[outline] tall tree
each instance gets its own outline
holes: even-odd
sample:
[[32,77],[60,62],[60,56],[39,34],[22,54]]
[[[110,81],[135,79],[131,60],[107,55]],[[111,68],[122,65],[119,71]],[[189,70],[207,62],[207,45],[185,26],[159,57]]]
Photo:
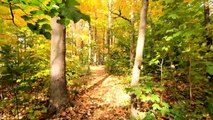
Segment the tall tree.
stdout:
[[92,39],[92,35],[91,24],[90,22],[88,23],[89,27],[89,31],[88,36],[89,34],[88,43],[88,47],[89,45],[88,52],[88,73],[90,70],[91,58],[92,50],[92,46],[91,45],[92,41],[91,43]]
[[[205,37],[208,48],[207,52],[208,52],[212,51],[210,50],[212,45],[213,45],[213,41],[211,29],[210,24],[211,26],[210,11],[210,5],[211,5],[209,0],[205,0],[203,1],[204,7],[204,18],[205,32],[206,32]],[[213,81],[213,75],[210,75],[208,72],[207,74],[209,81]]]
[[209,25],[211,24],[210,15],[210,9],[209,0],[204,0],[204,24],[206,28],[206,34],[205,39],[206,37],[207,45],[209,46],[213,44],[213,42],[212,38],[210,34],[211,34],[210,31],[211,31]]
[[66,65],[65,60],[66,47],[65,36],[66,31],[65,26],[57,22],[62,18],[54,16],[51,20],[52,35],[51,38],[51,71],[50,78],[51,76],[50,82],[50,86],[49,91],[50,95],[48,111],[51,116],[55,111],[56,113],[62,110],[70,104],[68,97],[68,93],[66,87],[66,80],[65,69]]
[[[81,19],[88,20],[89,22],[89,17],[80,12],[80,10],[74,6],[79,5],[78,1],[72,0],[54,0],[50,1],[42,0],[39,1],[35,0],[30,1],[26,0],[18,1],[13,1],[9,0],[8,2],[11,15],[12,17],[12,21],[15,25],[14,16],[15,18],[13,11],[13,6],[17,6],[18,9],[25,10],[22,8],[26,8],[26,6],[34,8],[31,12],[30,10],[30,15],[25,15],[24,14],[23,19],[28,20],[32,20],[36,15],[40,15],[40,16],[45,14],[51,17],[51,26],[52,30],[51,35],[52,39],[51,40],[51,68],[50,79],[51,77],[49,91],[50,95],[48,111],[48,114],[51,115],[55,113],[57,113],[66,108],[69,104],[68,94],[67,93],[65,72],[66,64],[65,65],[66,41],[65,43],[66,31],[65,26],[69,24],[70,20],[72,20],[76,23],[77,22]],[[30,23],[27,24],[30,29],[34,32],[43,34],[46,38],[50,39],[50,34],[47,29],[50,27],[48,23],[45,22],[49,20],[45,18],[41,19],[37,19],[34,24]]]
[[134,8],[135,0],[133,0],[131,4],[131,40],[130,55],[130,68],[134,67],[133,66],[134,59],[134,55],[135,51],[134,53],[135,49],[134,51],[135,45],[135,31],[134,27],[135,21]]
[[[75,6],[80,4],[74,0],[63,0],[61,4],[65,4],[59,10],[59,15],[54,14],[51,20],[51,26],[52,30],[51,37],[52,37],[51,42],[51,76],[49,93],[50,93],[49,105],[48,110],[48,114],[51,115],[65,109],[66,107],[70,105],[69,99],[68,97],[66,85],[67,85],[66,80],[66,64],[65,60],[66,48],[66,40],[65,42],[66,36],[66,29],[65,25],[67,24],[68,25],[70,21],[69,22],[69,19],[74,20],[74,23],[78,22],[80,19],[89,20],[88,16],[85,15],[80,12]],[[55,4],[60,6],[60,3]],[[65,18],[70,18],[68,19]]]
[[[94,40],[95,46],[94,53],[93,64],[96,65],[97,65],[98,61],[97,56],[98,49],[97,44],[98,39],[97,41],[97,28],[98,27],[94,26]],[[97,20],[97,16],[95,12],[95,20]]]
[[112,22],[111,24],[112,16],[112,12],[111,14],[112,8],[112,0],[109,0],[108,5],[108,23],[107,36],[107,43],[108,51],[108,55],[110,53],[110,49],[111,37],[111,28],[112,24],[111,26]]
[[[136,51],[136,55],[135,57],[133,69],[132,74],[131,86],[137,85],[139,81],[140,73],[142,64],[142,60],[144,47],[145,38],[146,24],[147,17],[148,5],[148,0],[143,0],[142,4],[143,6],[141,10],[140,19],[139,31],[138,36]],[[131,102],[132,100],[131,107],[131,115],[135,118],[139,117],[138,116],[136,108],[136,103],[133,102],[133,98],[134,100],[136,96],[133,94],[131,94]]]

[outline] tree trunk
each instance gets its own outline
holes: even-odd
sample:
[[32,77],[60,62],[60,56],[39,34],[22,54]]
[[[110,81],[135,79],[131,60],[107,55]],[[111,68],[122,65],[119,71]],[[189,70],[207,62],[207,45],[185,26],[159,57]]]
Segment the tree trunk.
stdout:
[[208,26],[210,23],[211,25],[210,16],[209,1],[208,0],[204,0],[204,22],[206,29],[206,33],[207,33],[205,37],[206,39],[207,45],[210,46],[213,44],[213,41],[211,36],[210,29]]
[[[205,37],[208,49],[207,48],[207,52],[208,52],[212,51],[210,50],[212,45],[213,45],[213,39],[211,33],[211,29],[212,28],[208,27],[211,23],[210,15],[210,11],[209,4],[210,6],[209,0],[204,0],[204,19],[205,31],[206,29],[205,34],[206,32]],[[210,75],[208,72],[207,75],[209,82],[212,82],[213,80],[213,75]]]
[[210,12],[208,0],[204,0],[204,19],[205,25],[209,24],[210,22]]
[[130,68],[134,67],[133,66],[134,58],[135,53],[134,55],[135,51],[134,49],[135,47],[135,32],[134,25],[135,21],[134,10],[134,6],[135,0],[133,0],[131,6],[131,41],[130,56]]
[[[148,4],[148,0],[143,0],[143,6],[141,10],[140,20],[139,31],[138,39],[137,43],[136,54],[133,68],[132,77],[131,86],[137,85],[139,81],[140,74],[142,61],[143,52],[145,39],[146,22],[147,18]],[[133,93],[131,96],[131,113],[132,117],[136,118],[136,119],[138,118],[138,114],[136,108],[136,102],[135,104],[134,100],[136,96]]]
[[94,55],[93,64],[96,65],[97,65],[97,44],[98,46],[97,39],[97,28],[98,27],[94,26],[94,41],[95,45],[94,50]]
[[112,0],[109,0],[108,7],[108,23],[107,36],[107,41],[108,55],[110,53],[110,49],[111,37],[111,21],[112,17],[111,13],[112,9]]
[[52,114],[58,113],[63,110],[70,105],[68,94],[66,86],[67,85],[66,81],[65,72],[66,71],[65,56],[66,49],[65,42],[65,38],[66,30],[64,26],[60,24],[56,21],[60,20],[60,17],[53,17],[51,20],[52,35],[51,44],[51,69],[50,78],[51,76],[50,83],[49,94],[50,94],[48,110],[49,117],[50,116],[54,115]]
[[105,51],[104,53],[105,49],[105,43],[106,37],[105,33],[106,33],[104,28],[103,32],[102,41],[102,62],[101,60],[102,66],[105,62]]
[[88,72],[90,72],[91,59],[92,47],[91,48],[92,35],[91,24],[89,21],[89,35],[88,44],[89,48],[88,49]]

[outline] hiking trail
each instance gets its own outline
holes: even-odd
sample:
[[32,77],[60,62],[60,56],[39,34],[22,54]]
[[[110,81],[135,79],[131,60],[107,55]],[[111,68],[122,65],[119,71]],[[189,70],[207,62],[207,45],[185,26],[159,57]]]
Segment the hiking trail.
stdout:
[[108,75],[104,69],[104,66],[91,66],[91,74],[89,75],[84,76],[81,78],[75,81],[75,83],[79,83],[81,90],[77,90],[77,94],[75,98],[73,100],[74,107],[70,108],[70,114],[65,116],[67,119],[84,120],[124,120],[128,119],[129,115],[128,116],[129,110],[129,95],[125,92],[125,88],[128,84],[128,81],[124,80],[124,77],[120,76],[118,76]]

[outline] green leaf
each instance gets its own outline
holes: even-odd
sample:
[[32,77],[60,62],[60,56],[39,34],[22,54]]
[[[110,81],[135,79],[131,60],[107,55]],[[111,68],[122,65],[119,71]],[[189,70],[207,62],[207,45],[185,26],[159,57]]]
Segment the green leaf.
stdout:
[[34,110],[34,115],[36,116],[40,116],[42,114],[40,110],[36,110],[35,112]]
[[164,107],[169,108],[169,104],[165,102],[163,102],[160,104]]
[[51,30],[51,26],[48,24],[43,24],[41,28],[42,29],[47,30]]
[[27,23],[27,26],[33,31],[37,29],[38,28],[34,25],[30,23]]
[[59,15],[58,14],[58,10],[54,8],[54,9],[49,10],[51,11],[46,11],[46,14],[52,17]]
[[154,111],[155,110],[158,109],[159,111],[161,107],[157,104],[156,103],[152,105]]
[[34,19],[33,18],[26,15],[22,15],[24,16],[20,16],[26,21]]
[[177,19],[180,17],[176,14],[170,14],[168,17],[168,18]]
[[32,15],[33,16],[43,15],[44,13],[44,11],[42,10],[35,10],[30,12]]
[[213,63],[208,63],[210,64],[206,64],[206,72],[210,74],[211,75],[213,75]]
[[132,88],[133,87],[129,87],[125,88],[126,92],[128,92],[128,93],[133,91]]
[[142,89],[136,88],[134,92],[136,96],[139,96],[137,97],[141,96],[142,93],[141,90]]
[[171,36],[166,36],[164,37],[166,41],[169,41],[173,39],[173,37]]
[[62,0],[53,0],[57,3],[62,3]]
[[32,5],[38,6],[42,4],[41,3],[39,0],[31,0],[30,3]]
[[51,33],[49,32],[44,32],[43,34],[46,39],[51,39]]
[[50,21],[46,18],[43,18],[36,21],[39,23],[46,22]]
[[77,5],[80,5],[77,1],[73,0],[66,0],[65,6],[68,8],[73,7]]
[[140,101],[145,101],[143,102],[148,101],[150,100],[150,97],[145,95],[141,95],[140,99],[142,100]]
[[203,105],[204,103],[204,101],[198,100],[196,100],[196,103],[199,104]]
[[61,9],[61,13],[63,16],[68,18],[74,21],[74,23],[76,23],[81,19],[88,21],[90,20],[89,16],[86,15],[80,12],[80,10],[74,7],[69,7],[71,8],[63,8]]
[[156,101],[157,102],[161,101],[160,100],[159,96],[156,94],[152,94],[151,97],[151,101],[154,102]]
[[70,21],[70,19],[65,18],[65,26],[69,25]]
[[19,9],[21,8],[17,6],[12,6],[13,11],[14,10]]
[[151,93],[152,92],[152,88],[150,86],[146,86],[144,89],[145,93]]
[[147,116],[142,120],[156,120],[155,115],[153,113],[149,112],[145,115]]
[[165,114],[170,112],[169,108],[165,107],[161,108],[161,113],[164,114]]

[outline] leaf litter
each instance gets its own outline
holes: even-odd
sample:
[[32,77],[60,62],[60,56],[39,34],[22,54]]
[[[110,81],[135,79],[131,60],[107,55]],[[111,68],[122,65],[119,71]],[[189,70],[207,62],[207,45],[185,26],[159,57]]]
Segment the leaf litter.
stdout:
[[105,72],[104,67],[105,66],[92,66],[91,69],[91,74],[89,75],[84,76],[77,80],[74,80],[75,85],[70,87],[69,86],[70,91],[74,91],[76,92],[71,92],[70,97],[72,98],[72,102],[74,106],[67,109],[59,114],[54,116],[53,119],[57,119],[58,118],[62,119],[83,120],[125,120],[129,119],[129,109],[130,99],[129,95],[125,92],[125,87],[127,87],[128,83],[124,81],[123,77],[121,76],[117,76],[109,75]]

